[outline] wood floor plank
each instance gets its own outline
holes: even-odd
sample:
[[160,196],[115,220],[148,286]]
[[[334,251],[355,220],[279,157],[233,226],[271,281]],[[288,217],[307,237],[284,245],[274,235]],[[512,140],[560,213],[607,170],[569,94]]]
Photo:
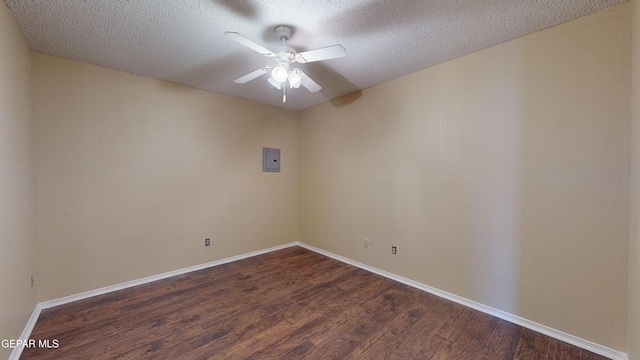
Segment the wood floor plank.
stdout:
[[[256,327],[252,327],[248,332],[242,332],[243,338],[236,344],[223,352],[216,354],[216,359],[223,360],[232,360],[250,356],[255,353],[266,348],[276,339],[282,339],[285,335],[289,333],[294,329],[294,325],[286,321],[286,316],[291,314],[281,313],[262,319],[260,324]],[[294,308],[292,311],[298,310],[300,308]]]
[[551,338],[549,342],[549,360],[562,360],[581,359],[581,354],[580,349],[559,340]]
[[374,314],[383,306],[383,297],[386,292],[391,290],[394,284],[389,282],[381,284],[381,290],[375,297],[359,302],[355,302],[338,313],[328,319],[325,329],[314,334],[310,339],[316,346],[324,350],[330,346],[337,346],[336,342],[344,342],[346,339],[340,339],[340,337],[360,325],[360,319],[368,314]]
[[465,325],[460,327],[452,336],[447,338],[451,342],[451,346],[444,349],[437,353],[437,357],[448,358],[456,354],[464,354],[472,358],[477,358],[484,353],[497,324],[497,320],[495,317],[473,310],[465,316],[469,319]]
[[289,351],[281,356],[280,359],[285,360],[320,360],[329,359],[328,355],[322,351],[317,348],[312,342],[307,340],[307,341]]
[[284,334],[280,338],[276,338],[270,342],[267,346],[253,353],[252,357],[257,360],[278,359],[282,358],[284,354],[307,342],[310,335],[316,331],[326,319],[325,315],[307,308],[306,310],[296,314],[288,320],[292,326],[289,332]]
[[453,317],[456,313],[463,310],[463,307],[452,302],[444,301],[430,294],[422,294],[421,301],[429,310],[426,314],[421,317],[414,325],[411,331],[405,337],[400,339],[396,344],[388,348],[389,359],[398,359],[396,360],[418,358],[420,352],[424,353],[423,349],[427,349],[431,348],[429,344],[432,342],[437,342],[434,336],[449,318]]
[[344,359],[372,359],[394,347],[398,342],[399,339],[404,339],[413,329],[416,323],[429,311],[429,307],[423,302],[421,302],[422,298],[418,292],[411,289],[406,289],[407,293],[413,297],[412,301],[406,307],[399,309],[395,312],[395,317],[387,324],[372,336],[367,337],[349,354]]
[[514,360],[527,359],[547,359],[550,341],[550,338],[529,329],[522,329],[519,343]]
[[59,340],[58,349],[26,348],[20,359],[79,359],[83,360],[122,359],[232,359],[236,360],[297,359],[567,359],[602,360],[600,356],[488,315],[299,247],[285,249],[177,276],[44,310],[31,335],[32,339]]
[[[321,340],[317,342],[313,341],[318,347],[328,353],[335,358],[342,359],[346,357],[351,353],[361,348],[363,352],[366,352],[366,339],[375,335],[378,331],[382,331],[386,326],[399,312],[398,308],[403,308],[412,303],[413,297],[407,294],[402,284],[393,284],[386,292],[366,303],[362,307],[363,311],[360,316],[354,317],[343,325],[343,328],[348,331],[339,331],[340,336],[325,337]],[[360,357],[356,352],[355,357]]]
[[521,333],[521,327],[512,323],[502,320],[498,320],[498,322],[482,358],[484,360],[490,360],[513,359],[517,349]]

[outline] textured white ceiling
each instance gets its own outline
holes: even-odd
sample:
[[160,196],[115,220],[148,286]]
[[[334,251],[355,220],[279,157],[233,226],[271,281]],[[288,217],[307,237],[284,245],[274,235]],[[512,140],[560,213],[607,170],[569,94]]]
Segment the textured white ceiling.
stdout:
[[[297,110],[393,79],[620,3],[626,0],[392,0],[164,0],[5,0],[32,48],[37,51],[154,78],[290,109]],[[234,79],[267,65],[269,60],[223,36],[224,31],[236,31],[270,49],[280,45],[273,32],[276,25],[290,25],[294,34],[286,44],[300,52],[337,44],[347,49],[347,57],[343,58],[300,65],[303,70],[324,88],[319,93],[310,93],[304,88],[289,90],[287,103],[282,104],[281,93],[269,85],[265,76],[244,84],[234,84]]]

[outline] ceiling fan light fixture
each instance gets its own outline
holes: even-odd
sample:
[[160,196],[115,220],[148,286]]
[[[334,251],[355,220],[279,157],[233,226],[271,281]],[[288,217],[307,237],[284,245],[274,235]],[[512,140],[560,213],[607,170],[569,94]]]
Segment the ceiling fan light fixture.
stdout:
[[281,83],[287,80],[288,76],[288,70],[282,66],[278,66],[273,69],[271,73],[272,77],[272,79],[280,83]]
[[234,80],[235,83],[242,84],[269,73],[268,82],[277,89],[282,91],[282,95],[283,103],[286,102],[286,83],[288,80],[290,89],[296,89],[301,86],[305,88],[310,92],[314,93],[320,90],[321,86],[314,81],[299,68],[291,68],[290,66],[295,63],[306,63],[339,58],[346,56],[346,50],[342,46],[338,44],[318,49],[297,53],[295,49],[290,47],[286,46],[286,42],[290,37],[292,33],[289,27],[282,25],[275,29],[276,36],[281,40],[282,44],[273,52],[236,32],[225,32],[224,35],[242,45],[258,53],[267,57],[275,63],[275,67],[270,66],[266,66]]
[[290,83],[290,88],[299,88],[301,84],[301,76],[296,73],[295,71],[291,71],[288,75],[289,85]]
[[271,77],[269,77],[267,81],[277,89],[280,90],[281,88],[281,83],[275,80]]

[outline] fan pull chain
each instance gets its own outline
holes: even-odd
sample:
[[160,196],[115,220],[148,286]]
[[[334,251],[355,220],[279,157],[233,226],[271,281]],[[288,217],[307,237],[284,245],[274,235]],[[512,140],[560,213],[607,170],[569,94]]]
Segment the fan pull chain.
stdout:
[[284,83],[282,83],[281,88],[282,86],[283,98],[283,103],[287,102],[286,101],[286,93],[285,91],[286,87]]

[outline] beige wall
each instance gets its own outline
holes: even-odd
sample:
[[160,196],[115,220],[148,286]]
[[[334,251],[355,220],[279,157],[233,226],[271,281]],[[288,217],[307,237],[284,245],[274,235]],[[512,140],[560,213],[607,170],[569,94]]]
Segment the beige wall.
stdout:
[[[0,242],[0,339],[15,339],[19,337],[36,303],[35,289],[31,288],[30,276],[35,272],[35,190],[34,180],[33,127],[31,112],[31,53],[27,44],[5,3],[0,1]],[[0,347],[0,358],[7,358],[11,350]]]
[[[630,7],[623,5],[496,46],[366,90],[352,102],[327,102],[299,112],[299,240],[329,251],[359,261],[622,351],[626,348],[626,309],[630,104]],[[372,249],[364,249],[364,238],[372,239]],[[398,246],[398,255],[390,255],[390,245]]]
[[[51,299],[277,245],[297,240],[297,117],[295,112],[288,111],[47,55],[34,54],[34,102],[36,165],[37,233],[39,245],[38,274],[43,283],[38,293],[39,301]],[[281,148],[281,173],[262,173],[262,147]],[[204,238],[211,238],[212,246],[204,247]]]
[[628,288],[628,331],[627,335],[628,355],[631,360],[640,359],[640,308],[637,304],[640,304],[640,0],[633,0],[632,5],[633,11],[632,44],[633,53],[632,60],[632,95],[631,99],[632,109],[631,172],[630,199],[631,203],[629,247]]

